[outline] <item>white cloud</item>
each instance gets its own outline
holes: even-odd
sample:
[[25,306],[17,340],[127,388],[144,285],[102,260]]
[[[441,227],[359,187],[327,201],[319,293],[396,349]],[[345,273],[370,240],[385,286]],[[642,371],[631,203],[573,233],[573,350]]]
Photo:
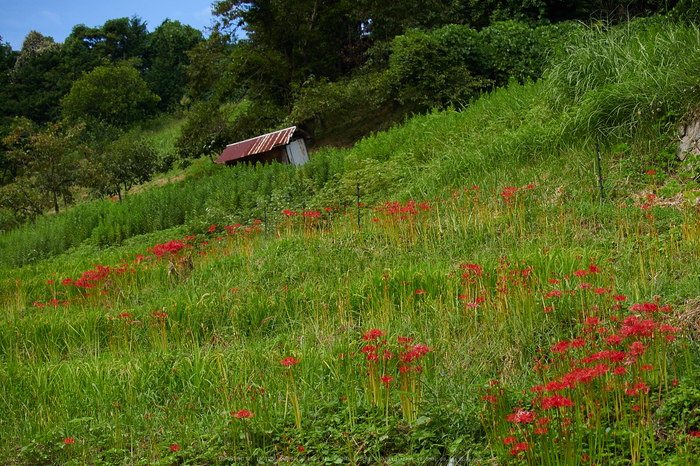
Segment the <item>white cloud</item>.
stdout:
[[45,10],[44,10],[40,12],[41,16],[42,16],[47,19],[52,23],[56,25],[60,25],[61,23],[60,17],[58,14]]
[[193,16],[199,19],[206,19],[212,16],[212,7],[210,6],[206,8],[194,13]]

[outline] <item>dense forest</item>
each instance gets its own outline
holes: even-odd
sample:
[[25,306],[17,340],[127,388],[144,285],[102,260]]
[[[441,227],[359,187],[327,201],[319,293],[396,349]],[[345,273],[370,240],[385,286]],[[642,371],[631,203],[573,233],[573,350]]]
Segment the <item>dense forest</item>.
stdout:
[[[446,0],[383,2],[372,0],[221,0],[212,4],[216,22],[205,40],[203,33],[179,22],[167,20],[150,33],[140,17],[112,19],[97,27],[77,25],[63,44],[34,30],[28,34],[19,52],[0,42],[0,227],[6,230],[44,213],[67,208],[79,197],[125,196],[132,186],[148,180],[156,173],[193,158],[218,153],[227,143],[293,124],[301,126],[316,142],[351,141],[413,114],[437,108],[463,107],[479,94],[514,80],[521,82],[540,79],[547,60],[566,35],[583,24],[601,25],[620,23],[634,17],[668,13],[694,15],[693,1],[636,0],[621,2],[577,0],[492,0],[481,2]],[[186,118],[176,143],[177,153],[160,154],[136,131],[167,113]]]

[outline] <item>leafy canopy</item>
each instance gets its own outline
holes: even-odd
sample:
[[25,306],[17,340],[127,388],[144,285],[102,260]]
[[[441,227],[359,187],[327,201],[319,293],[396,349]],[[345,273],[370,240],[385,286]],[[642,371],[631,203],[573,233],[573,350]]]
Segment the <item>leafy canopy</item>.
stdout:
[[62,113],[68,118],[75,121],[84,120],[95,120],[118,126],[126,126],[142,120],[156,112],[160,98],[151,91],[137,70],[128,63],[122,62],[100,66],[84,75],[74,83],[69,94],[61,101]]

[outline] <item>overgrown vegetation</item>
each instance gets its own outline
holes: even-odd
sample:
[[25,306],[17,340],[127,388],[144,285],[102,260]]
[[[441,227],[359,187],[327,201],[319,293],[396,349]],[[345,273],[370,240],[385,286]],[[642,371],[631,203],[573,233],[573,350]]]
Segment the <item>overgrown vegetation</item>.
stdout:
[[[511,82],[458,110],[432,111],[343,150],[324,148],[298,169],[286,165],[218,167],[204,159],[191,165],[188,179],[125,197],[122,203],[105,200],[85,204],[6,233],[0,239],[0,297],[4,311],[0,316],[0,459],[18,464],[181,464],[303,463],[326,464],[693,464],[698,458],[698,295],[700,223],[695,160],[678,161],[670,148],[676,126],[697,109],[695,65],[670,52],[698,46],[698,28],[657,18],[605,30],[579,29],[538,81]],[[599,191],[594,143],[601,147],[604,196]],[[597,110],[605,102],[608,117]]]

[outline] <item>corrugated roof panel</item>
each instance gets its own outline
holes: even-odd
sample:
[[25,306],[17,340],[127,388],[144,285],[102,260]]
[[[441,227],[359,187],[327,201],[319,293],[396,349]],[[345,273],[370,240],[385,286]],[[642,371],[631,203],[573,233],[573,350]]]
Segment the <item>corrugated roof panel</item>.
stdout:
[[229,161],[236,160],[248,156],[266,152],[277,146],[288,144],[292,136],[296,130],[296,126],[259,136],[254,138],[228,145],[216,161],[216,163],[225,163]]

